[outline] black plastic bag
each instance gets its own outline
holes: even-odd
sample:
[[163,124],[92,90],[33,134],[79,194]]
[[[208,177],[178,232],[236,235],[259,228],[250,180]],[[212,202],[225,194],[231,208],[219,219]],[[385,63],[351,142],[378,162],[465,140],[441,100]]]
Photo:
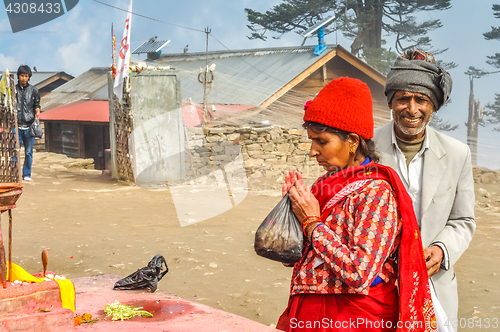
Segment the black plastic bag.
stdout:
[[[116,282],[113,288],[115,290],[130,290],[146,288],[151,292],[154,292],[157,288],[157,284],[168,271],[168,267],[165,260],[163,256],[157,253],[148,264],[148,266],[140,269],[128,276]],[[161,272],[163,269],[163,263],[165,266],[165,271]]]
[[31,125],[29,129],[29,133],[31,137],[40,138],[43,136],[43,131],[40,124],[39,119],[35,119],[35,120]]
[[303,246],[303,233],[299,222],[292,209],[291,201],[287,193],[282,199],[263,221],[259,227],[255,235],[254,249],[258,255],[269,259],[285,263],[294,263],[300,260],[302,256]]

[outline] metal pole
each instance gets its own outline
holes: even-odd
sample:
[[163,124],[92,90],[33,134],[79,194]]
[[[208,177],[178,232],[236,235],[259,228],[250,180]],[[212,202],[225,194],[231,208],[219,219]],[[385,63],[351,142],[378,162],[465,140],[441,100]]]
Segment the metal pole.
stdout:
[[9,216],[9,255],[8,262],[9,260],[8,267],[8,273],[7,280],[8,282],[11,278],[10,277],[12,273],[12,231],[13,227],[12,218],[12,210],[10,209],[8,210]]
[[[7,288],[6,264],[4,243],[3,242],[3,237],[2,232],[0,227],[0,277],[2,281],[2,284],[3,288]],[[0,214],[0,225],[1,227],[1,212]]]
[[203,119],[203,124],[206,124],[207,120],[207,116],[208,112],[207,107],[207,86],[208,66],[208,43],[209,35],[211,32],[211,28],[210,30],[208,26],[205,30],[206,36],[206,63],[204,72],[203,83],[204,88],[203,105],[203,114],[202,121]]

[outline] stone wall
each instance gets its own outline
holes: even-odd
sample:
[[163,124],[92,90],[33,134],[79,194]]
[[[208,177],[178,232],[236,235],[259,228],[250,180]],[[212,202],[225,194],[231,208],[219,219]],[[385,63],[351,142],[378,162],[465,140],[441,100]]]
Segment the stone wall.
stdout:
[[301,171],[305,179],[311,182],[324,173],[323,168],[317,165],[315,158],[309,158],[310,142],[304,129],[284,129],[270,126],[238,127],[225,126],[203,130],[197,127],[187,129],[188,142],[186,160],[186,173],[191,180],[196,172],[196,177],[206,175],[234,161],[244,166],[244,170],[248,183],[249,189],[261,190],[265,189],[276,190],[280,188],[284,181],[284,174],[290,169]]

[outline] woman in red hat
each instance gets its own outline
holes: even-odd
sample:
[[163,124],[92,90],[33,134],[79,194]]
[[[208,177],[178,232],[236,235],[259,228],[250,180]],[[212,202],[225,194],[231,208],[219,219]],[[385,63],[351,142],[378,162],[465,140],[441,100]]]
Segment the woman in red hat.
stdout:
[[318,179],[311,188],[304,186],[301,174],[290,171],[283,186],[283,194],[289,192],[294,212],[301,224],[305,235],[303,257],[294,266],[289,304],[279,320],[277,328],[286,331],[437,331],[420,235],[412,206],[412,202],[398,176],[391,168],[377,164],[378,158],[372,141],[373,129],[372,99],[368,86],[359,80],[343,77],[334,80],[322,89],[314,100],[305,105],[304,125],[312,142],[310,153],[325,170],[326,174]]

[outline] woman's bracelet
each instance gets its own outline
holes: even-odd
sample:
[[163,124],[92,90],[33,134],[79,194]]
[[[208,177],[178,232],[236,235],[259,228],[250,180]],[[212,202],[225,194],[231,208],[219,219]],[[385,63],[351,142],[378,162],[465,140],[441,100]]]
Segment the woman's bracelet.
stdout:
[[311,219],[318,220],[318,219],[321,220],[321,217],[312,215],[313,216],[307,216],[301,221],[301,225],[303,225],[303,224]]
[[313,242],[312,239],[312,235],[314,231],[318,226],[322,225],[326,227],[327,226],[323,223],[318,223],[312,228],[311,235],[311,240],[310,238],[311,243]]
[[321,223],[322,223],[322,221],[321,217],[315,216],[308,216],[304,218],[301,223],[304,235],[307,236],[306,232],[306,228],[311,224],[316,222]]

